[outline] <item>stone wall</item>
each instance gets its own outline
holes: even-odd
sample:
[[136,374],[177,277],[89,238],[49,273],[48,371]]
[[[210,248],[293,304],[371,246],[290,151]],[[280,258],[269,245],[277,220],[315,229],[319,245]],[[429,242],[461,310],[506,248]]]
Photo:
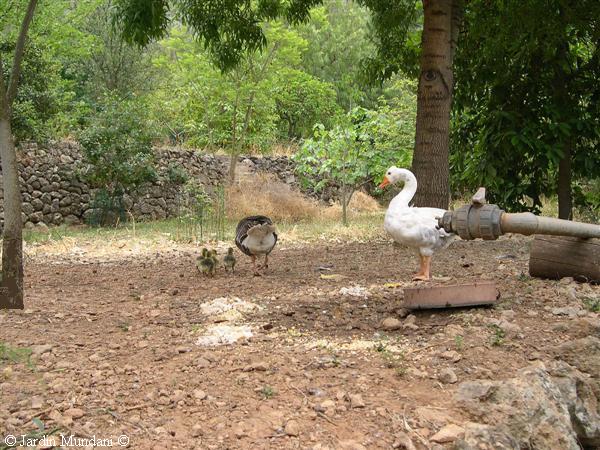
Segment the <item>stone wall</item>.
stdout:
[[[84,222],[93,212],[92,203],[94,192],[83,180],[82,174],[85,169],[78,143],[70,141],[61,141],[42,148],[34,143],[22,145],[18,151],[20,177],[23,205],[23,221],[26,227],[44,227],[48,225],[75,224]],[[203,154],[188,150],[156,149],[158,180],[141,188],[135,197],[125,197],[125,206],[137,219],[156,219],[174,216],[178,210],[176,198],[180,187],[169,179],[168,172],[169,166],[179,166],[187,172],[188,176],[197,180],[210,192],[216,186],[222,183],[226,174],[227,166],[226,159],[208,154]],[[0,171],[0,224],[4,217],[3,205],[2,176]]]
[[[89,187],[81,175],[86,169],[78,144],[72,141],[60,141],[41,147],[34,143],[23,144],[18,151],[20,178],[23,201],[23,222],[27,228],[39,227],[43,228],[49,225],[78,224],[84,222],[94,213],[92,202],[94,190]],[[218,186],[224,184],[228,173],[229,156],[208,154],[192,150],[182,149],[162,148],[156,150],[158,180],[141,188],[134,197],[124,196],[124,206],[136,219],[149,220],[176,216],[179,211],[179,194],[182,186],[174,182],[169,174],[169,168],[175,167],[184,171],[190,179],[194,179],[201,183],[206,191],[210,193]],[[298,182],[293,161],[285,156],[269,156],[265,157],[241,156],[239,165],[246,168],[249,172],[268,172],[277,176],[281,181],[298,188]],[[332,200],[336,195],[335,187],[318,194],[309,191],[307,194],[326,201]],[[0,226],[3,221],[3,196],[0,171]]]

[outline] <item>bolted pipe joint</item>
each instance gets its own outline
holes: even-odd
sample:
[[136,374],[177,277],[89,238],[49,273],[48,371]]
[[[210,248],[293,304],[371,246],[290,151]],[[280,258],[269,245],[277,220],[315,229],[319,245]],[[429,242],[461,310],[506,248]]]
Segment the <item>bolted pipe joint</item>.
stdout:
[[447,211],[439,221],[439,226],[449,232],[457,233],[463,240],[470,240],[480,238],[487,240],[496,240],[502,233],[500,222],[500,218],[504,212],[496,205],[465,205],[454,211]]
[[485,188],[480,188],[473,198],[471,205],[465,205],[454,211],[447,211],[438,221],[438,226],[448,232],[458,234],[464,241],[479,238],[486,240],[494,240],[506,233],[516,233],[525,235],[542,234],[560,236],[569,236],[583,238],[600,238],[600,225],[589,224],[539,216],[529,213],[506,213],[497,206],[485,203]]

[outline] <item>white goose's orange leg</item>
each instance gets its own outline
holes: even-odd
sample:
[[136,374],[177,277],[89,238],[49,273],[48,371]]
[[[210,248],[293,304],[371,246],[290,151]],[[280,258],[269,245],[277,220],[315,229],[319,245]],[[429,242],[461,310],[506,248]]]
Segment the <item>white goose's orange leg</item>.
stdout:
[[430,274],[431,256],[427,256],[419,255],[420,261],[420,270],[413,278],[414,281],[428,281],[430,278]]

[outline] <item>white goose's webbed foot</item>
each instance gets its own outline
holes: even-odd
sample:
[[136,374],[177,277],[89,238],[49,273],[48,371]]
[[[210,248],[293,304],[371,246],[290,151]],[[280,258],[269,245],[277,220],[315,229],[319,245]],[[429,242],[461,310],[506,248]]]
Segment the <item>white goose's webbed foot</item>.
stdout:
[[430,280],[430,272],[431,256],[427,256],[419,255],[420,259],[420,269],[418,273],[413,276],[413,281],[426,281]]

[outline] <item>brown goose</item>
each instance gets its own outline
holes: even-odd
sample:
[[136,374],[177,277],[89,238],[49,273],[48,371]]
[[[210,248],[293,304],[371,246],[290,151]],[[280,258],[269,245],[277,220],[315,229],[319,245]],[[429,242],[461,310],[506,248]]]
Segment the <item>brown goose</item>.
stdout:
[[[271,219],[265,216],[258,215],[244,218],[237,224],[235,242],[237,247],[245,254],[252,258],[254,274],[256,276],[260,275],[258,269],[263,267],[268,269],[268,256],[276,244],[278,237],[275,231],[275,227]],[[258,268],[256,266],[256,256],[265,255],[264,265]]]

